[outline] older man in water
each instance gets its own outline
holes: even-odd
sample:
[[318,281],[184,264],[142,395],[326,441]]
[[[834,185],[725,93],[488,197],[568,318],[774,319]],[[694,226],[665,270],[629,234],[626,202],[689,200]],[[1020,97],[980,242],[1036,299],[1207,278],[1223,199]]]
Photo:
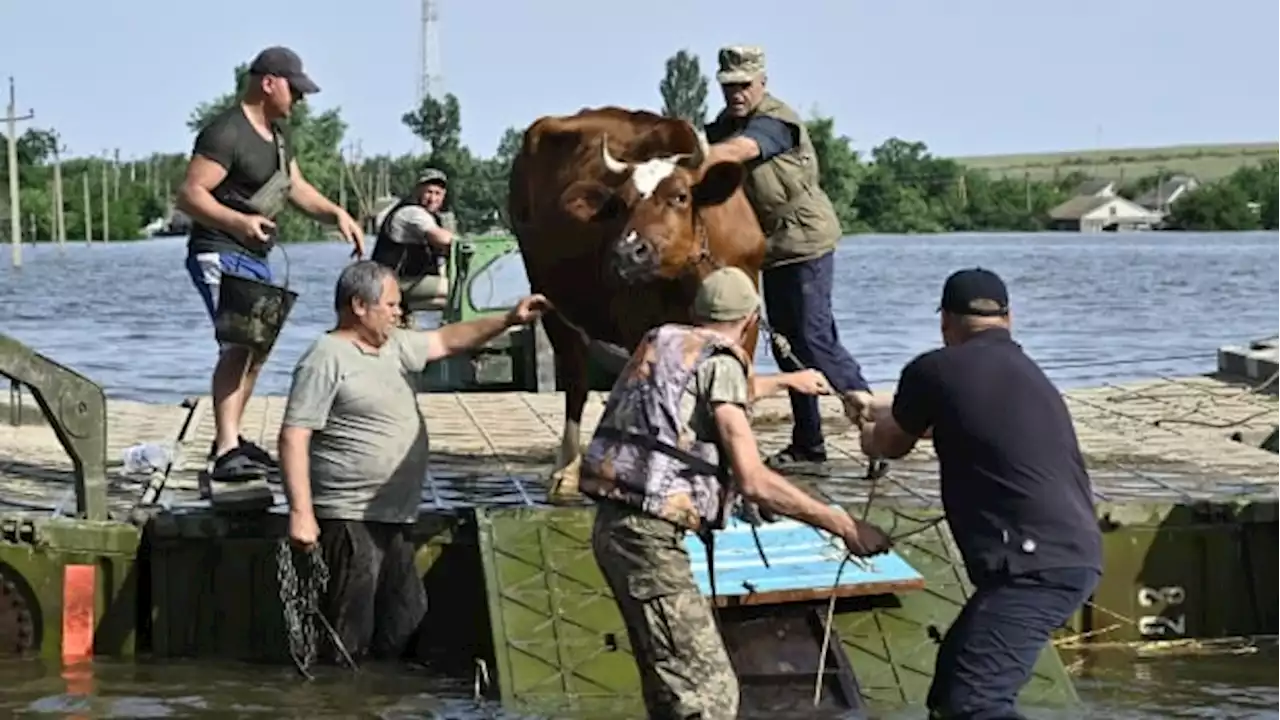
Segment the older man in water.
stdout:
[[[797,113],[767,91],[764,50],[754,46],[729,46],[719,50],[717,79],[723,90],[726,107],[705,130],[710,143],[707,162],[734,161],[743,163],[749,172],[743,187],[768,241],[762,276],[764,299],[769,322],[776,331],[790,340],[796,357],[803,365],[822,371],[840,395],[851,421],[870,416],[872,399],[868,384],[857,362],[841,344],[833,317],[831,299],[834,271],[834,254],[842,229],[831,202],[819,184],[818,158],[804,122]],[[791,443],[770,460],[779,467],[798,462],[824,462],[827,458],[818,403],[815,397],[790,392],[794,423]]]
[[425,331],[400,329],[401,292],[393,270],[372,260],[353,263],[340,274],[335,291],[336,328],[317,339],[303,355],[295,368],[279,439],[280,455],[289,510],[289,536],[296,546],[306,549],[319,545],[331,577],[322,609],[352,657],[398,658],[408,647],[426,611],[425,590],[415,571],[410,531],[417,518],[428,461],[428,432],[418,406],[413,378],[429,363],[485,343],[509,327],[536,321],[548,306],[541,294],[525,297],[507,313]]

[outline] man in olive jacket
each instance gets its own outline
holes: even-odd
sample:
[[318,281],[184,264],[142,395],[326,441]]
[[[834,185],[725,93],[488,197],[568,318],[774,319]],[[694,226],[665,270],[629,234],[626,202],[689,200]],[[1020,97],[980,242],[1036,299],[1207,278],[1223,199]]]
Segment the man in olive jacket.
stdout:
[[[764,50],[753,46],[730,46],[719,50],[717,80],[721,85],[727,107],[705,128],[709,147],[707,162],[738,161],[749,171],[743,188],[768,240],[763,276],[763,292],[768,321],[778,333],[788,338],[798,361],[825,374],[841,397],[850,420],[870,415],[871,395],[859,365],[839,341],[831,306],[835,248],[842,234],[839,220],[828,196],[819,185],[819,162],[803,120],[789,107],[767,92]],[[790,397],[794,420],[791,444],[770,460],[774,466],[800,462],[825,462],[826,453],[817,398],[792,392]]]

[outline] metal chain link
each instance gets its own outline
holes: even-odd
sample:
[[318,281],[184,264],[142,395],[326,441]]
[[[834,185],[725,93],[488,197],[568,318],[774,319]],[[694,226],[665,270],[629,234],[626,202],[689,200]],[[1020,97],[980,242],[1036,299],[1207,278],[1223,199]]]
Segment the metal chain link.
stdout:
[[327,588],[330,579],[327,566],[318,548],[312,548],[302,553],[307,560],[308,571],[301,577],[295,562],[295,552],[288,538],[281,538],[277,545],[277,576],[279,583],[279,593],[290,653],[299,672],[308,680],[315,679],[308,669],[316,663],[318,656],[316,620],[325,627],[334,645],[350,668],[356,669],[356,664],[335,630],[320,610],[319,603]]

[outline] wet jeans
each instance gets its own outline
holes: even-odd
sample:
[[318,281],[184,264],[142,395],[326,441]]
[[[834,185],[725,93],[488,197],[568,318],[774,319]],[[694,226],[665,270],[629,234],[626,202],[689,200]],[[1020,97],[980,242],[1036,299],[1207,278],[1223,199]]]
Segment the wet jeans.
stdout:
[[[400,659],[415,649],[418,630],[427,612],[427,598],[422,579],[418,576],[414,563],[415,550],[410,535],[413,525],[322,519],[318,521],[320,529],[320,544],[330,575],[327,591],[322,601],[322,610],[348,651],[357,662],[368,656],[381,660]],[[337,662],[341,654],[336,653],[327,660]]]

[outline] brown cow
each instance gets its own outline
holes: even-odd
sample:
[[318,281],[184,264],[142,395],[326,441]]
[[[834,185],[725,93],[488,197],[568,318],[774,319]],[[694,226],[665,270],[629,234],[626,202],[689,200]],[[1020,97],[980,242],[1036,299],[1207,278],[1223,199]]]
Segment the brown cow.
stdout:
[[[647,112],[608,107],[583,110],[574,115],[540,117],[525,133],[523,147],[512,166],[508,209],[533,291],[547,296],[560,312],[544,315],[544,324],[555,355],[558,382],[565,392],[565,424],[550,489],[553,495],[576,495],[581,457],[581,421],[588,390],[587,346],[581,335],[564,322],[559,313],[594,339],[633,349],[647,330],[667,322],[687,322],[697,282],[719,265],[734,265],[758,279],[765,249],[765,237],[741,188],[745,170],[740,163],[719,163],[702,168],[706,141],[688,122]],[[753,355],[757,329],[750,329],[746,351]]]

